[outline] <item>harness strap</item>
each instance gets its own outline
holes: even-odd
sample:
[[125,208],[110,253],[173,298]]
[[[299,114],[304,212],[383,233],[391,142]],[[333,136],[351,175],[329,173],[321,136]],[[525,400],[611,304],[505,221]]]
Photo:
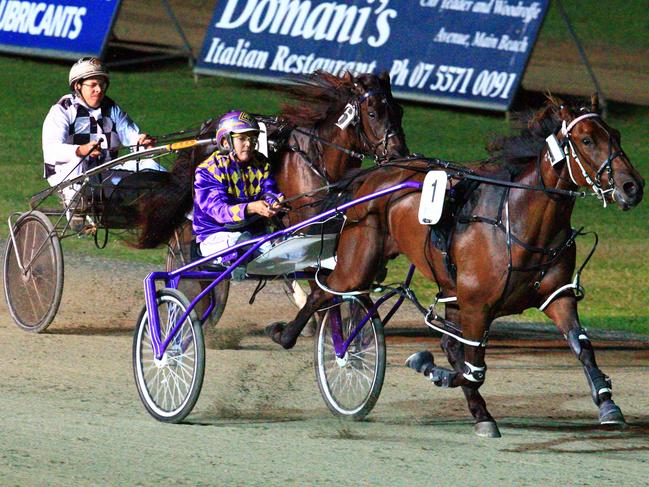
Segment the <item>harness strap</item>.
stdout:
[[596,232],[582,232],[583,227],[576,232],[573,237],[591,234],[596,238],[589,253],[576,273],[572,282],[561,287],[552,293],[538,309],[542,311],[559,295],[564,291],[568,289],[574,289],[577,296],[579,298],[584,296],[585,292],[584,288],[580,284],[580,277],[581,273],[588,263],[597,248],[598,242],[598,236]]
[[360,96],[358,97],[357,102],[360,105],[370,97],[376,95],[381,95],[385,96],[387,94],[382,90],[368,90]]
[[576,118],[567,125],[565,121],[563,122],[561,131],[564,136],[569,134],[569,133],[575,125],[585,119],[594,118],[600,118],[600,115],[596,113],[587,113]]
[[291,145],[287,148],[295,153],[299,154],[310,169],[329,186],[331,183],[327,177],[326,172],[323,174],[320,168],[314,163],[306,152],[296,145]]
[[292,130],[305,135],[312,139],[329,146],[334,148],[354,158],[362,160],[366,155],[343,147],[339,145],[322,138],[310,132],[303,130],[298,127],[293,127]]
[[463,337],[462,330],[458,329],[455,324],[437,315],[433,304],[425,316],[424,321],[427,326],[441,333],[451,336],[456,340],[464,344],[476,347],[486,347],[488,332],[486,329],[483,339],[481,341],[471,340]]

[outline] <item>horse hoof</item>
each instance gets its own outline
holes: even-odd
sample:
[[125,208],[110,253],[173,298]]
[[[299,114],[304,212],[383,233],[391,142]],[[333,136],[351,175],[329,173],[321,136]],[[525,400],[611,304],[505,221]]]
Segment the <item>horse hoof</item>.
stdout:
[[413,354],[406,359],[405,364],[407,367],[411,368],[420,373],[424,373],[428,370],[434,367],[434,359],[432,353],[426,350],[424,350]]
[[287,323],[283,322],[276,322],[267,326],[265,330],[266,335],[270,337],[272,341],[280,345],[287,350],[292,348],[296,345],[297,337],[296,337],[287,342],[284,338],[284,333]]
[[490,421],[484,421],[475,424],[474,429],[476,435],[481,437],[488,438],[500,438],[501,434],[497,425],[496,422]]
[[620,409],[611,399],[605,401],[600,405],[599,412],[599,418],[600,424],[605,425],[613,425],[626,426],[626,422],[622,413]]
[[285,322],[275,322],[268,325],[265,329],[265,334],[274,342],[278,344],[282,345],[281,339],[282,333],[286,324]]

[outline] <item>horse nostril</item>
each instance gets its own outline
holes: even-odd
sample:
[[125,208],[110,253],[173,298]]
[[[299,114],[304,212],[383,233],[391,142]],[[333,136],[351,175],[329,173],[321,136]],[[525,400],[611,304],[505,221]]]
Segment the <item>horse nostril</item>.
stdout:
[[623,184],[622,188],[624,193],[631,198],[637,197],[636,196],[638,192],[638,187],[635,183],[631,181],[628,181]]

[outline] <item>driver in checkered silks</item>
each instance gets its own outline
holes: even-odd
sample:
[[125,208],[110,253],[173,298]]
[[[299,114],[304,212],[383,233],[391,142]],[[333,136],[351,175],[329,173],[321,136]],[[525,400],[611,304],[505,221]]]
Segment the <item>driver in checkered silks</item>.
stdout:
[[[146,148],[153,146],[154,139],[142,132],[125,112],[110,98],[105,95],[110,83],[109,72],[98,58],[81,58],[72,67],[69,73],[68,83],[71,91],[50,108],[43,125],[42,140],[44,159],[44,176],[52,187],[79,175],[85,170],[116,159],[120,146],[139,146]],[[149,159],[143,159],[139,161],[131,161],[114,167],[102,175],[101,183],[117,184],[124,175],[137,170],[165,170],[162,166]],[[62,189],[61,194],[65,204],[69,204],[78,191],[78,184]]]
[[[264,155],[256,150],[260,128],[255,119],[245,112],[232,111],[220,118],[216,134],[216,139],[219,149],[197,167],[194,182],[194,201],[193,230],[203,256],[207,256],[265,232],[265,221],[254,218],[247,226],[245,222],[255,215],[267,218],[276,215],[282,208],[283,195],[278,192],[272,173],[270,162]],[[226,265],[235,257],[236,252],[222,257],[216,262]],[[261,253],[270,249],[270,243],[266,241],[260,248]],[[241,223],[234,232],[227,225]]]

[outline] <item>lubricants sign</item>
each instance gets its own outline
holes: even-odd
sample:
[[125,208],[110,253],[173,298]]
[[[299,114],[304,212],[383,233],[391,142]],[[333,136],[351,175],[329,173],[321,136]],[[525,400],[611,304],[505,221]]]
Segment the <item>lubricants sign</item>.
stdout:
[[121,0],[53,0],[42,2],[36,1],[0,0],[0,51],[31,54],[68,59],[75,59],[81,56],[101,56],[108,36],[112,28]]
[[403,98],[500,110],[508,108],[518,87],[550,0],[347,0],[219,0],[206,36],[195,71],[199,74],[218,74],[256,80],[277,82],[288,75],[307,74],[319,69],[336,74],[390,71],[395,96]]

